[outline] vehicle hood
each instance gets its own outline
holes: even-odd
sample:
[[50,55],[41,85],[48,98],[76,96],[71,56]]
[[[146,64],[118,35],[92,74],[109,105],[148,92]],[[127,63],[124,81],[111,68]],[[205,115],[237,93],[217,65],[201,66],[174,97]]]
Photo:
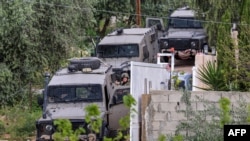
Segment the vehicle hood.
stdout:
[[202,36],[206,36],[206,34],[204,30],[189,30],[185,31],[181,30],[169,30],[166,36],[166,37],[171,38],[194,38]]
[[[92,104],[90,103],[54,103],[56,104],[52,103],[54,104],[49,104],[46,109],[46,117],[47,121],[48,119],[52,120],[57,119],[83,119],[85,117],[86,113],[84,109],[87,105]],[[101,111],[101,116],[103,116],[106,112],[104,107],[103,107],[101,102],[99,103],[94,102],[96,103],[99,107]]]

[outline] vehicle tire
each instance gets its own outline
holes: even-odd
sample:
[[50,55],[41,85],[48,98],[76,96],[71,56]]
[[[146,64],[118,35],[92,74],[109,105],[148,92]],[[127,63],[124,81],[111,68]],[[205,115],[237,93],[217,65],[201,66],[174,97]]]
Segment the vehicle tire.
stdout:
[[98,69],[100,67],[101,63],[99,59],[95,58],[80,58],[82,59],[78,59],[70,60],[70,65],[68,67],[69,71],[80,71],[84,68],[91,68],[93,70]]

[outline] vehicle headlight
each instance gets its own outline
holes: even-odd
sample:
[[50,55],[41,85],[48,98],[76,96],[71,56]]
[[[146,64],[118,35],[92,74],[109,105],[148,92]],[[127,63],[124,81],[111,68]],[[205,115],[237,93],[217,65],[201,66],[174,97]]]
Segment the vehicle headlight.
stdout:
[[88,124],[87,127],[90,131],[92,128],[90,124]]
[[164,41],[163,44],[165,47],[168,47],[168,42],[166,41]]
[[46,131],[52,131],[53,128],[52,125],[46,125],[45,127]]
[[193,40],[191,43],[191,47],[196,47],[196,44]]

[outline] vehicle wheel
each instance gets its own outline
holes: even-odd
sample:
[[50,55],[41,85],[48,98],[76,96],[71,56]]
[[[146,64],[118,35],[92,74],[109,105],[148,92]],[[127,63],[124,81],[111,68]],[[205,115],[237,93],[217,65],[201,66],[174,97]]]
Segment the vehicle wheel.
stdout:
[[80,59],[70,60],[70,65],[68,67],[69,71],[80,71],[84,68],[91,68],[93,70],[98,69],[100,67],[101,63],[99,59],[95,58],[82,58]]

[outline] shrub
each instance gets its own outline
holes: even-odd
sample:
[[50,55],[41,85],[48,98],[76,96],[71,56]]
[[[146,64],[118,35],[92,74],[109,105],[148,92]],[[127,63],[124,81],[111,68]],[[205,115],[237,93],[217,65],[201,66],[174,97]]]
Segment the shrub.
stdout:
[[172,137],[171,140],[172,140],[178,136],[180,135],[184,138],[181,140],[187,140],[204,141],[208,140],[219,141],[223,141],[223,126],[226,124],[244,124],[248,123],[249,116],[250,110],[249,110],[246,102],[241,100],[237,102],[239,105],[238,107],[234,106],[234,109],[231,109],[231,103],[229,99],[224,97],[222,97],[219,101],[219,107],[213,102],[197,98],[198,101],[204,103],[205,110],[201,111],[197,111],[192,108],[190,99],[191,95],[191,92],[185,91],[181,99],[181,101],[185,103],[186,107],[186,109],[177,111],[178,112],[183,112],[188,120],[181,121],[177,128],[176,132],[176,136]]
[[4,122],[0,120],[0,135],[4,133],[5,131],[5,129]]
[[198,74],[197,78],[202,82],[208,86],[208,88],[203,88],[195,86],[196,87],[203,90],[223,91],[228,90],[226,86],[228,85],[225,82],[224,72],[222,67],[221,66],[217,66],[215,62],[208,61],[205,65],[204,65],[199,68],[197,74]]

